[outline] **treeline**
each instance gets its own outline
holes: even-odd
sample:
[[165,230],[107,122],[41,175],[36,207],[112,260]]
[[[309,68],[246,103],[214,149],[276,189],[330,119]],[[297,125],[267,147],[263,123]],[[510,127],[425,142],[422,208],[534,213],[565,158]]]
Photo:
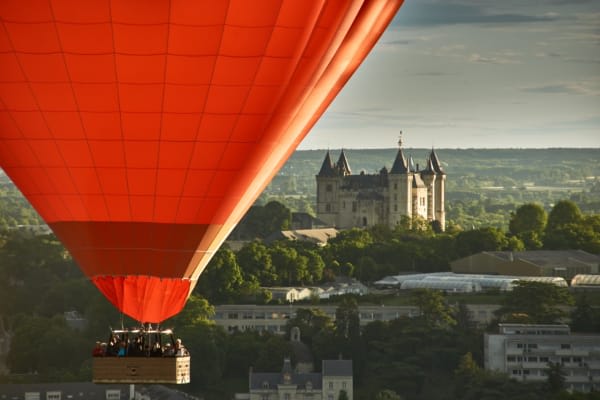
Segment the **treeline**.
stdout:
[[[475,327],[464,307],[438,292],[421,290],[411,294],[410,302],[421,310],[421,317],[371,323],[360,330],[356,298],[348,297],[339,300],[335,321],[316,309],[300,310],[289,322],[287,329],[297,325],[301,330],[303,341],[310,347],[317,369],[321,359],[343,356],[354,360],[356,399],[398,398],[409,400],[422,398],[439,399],[513,399],[589,398],[593,397],[570,397],[546,383],[534,387],[510,380],[507,376],[482,371],[482,330]],[[0,312],[3,330],[11,332],[11,351],[4,360],[13,374],[0,378],[3,382],[52,381],[86,381],[91,379],[91,351],[95,340],[108,340],[108,327],[135,326],[135,322],[121,316],[81,274],[67,252],[53,236],[33,237],[20,235],[17,230],[2,234],[0,245]],[[229,335],[211,321],[214,310],[207,300],[194,293],[183,311],[162,326],[172,327],[198,361],[192,369],[192,383],[184,389],[212,400],[230,398],[233,392],[247,390],[247,375],[250,365],[257,371],[280,371],[283,357],[294,353],[285,337],[249,332],[239,332]],[[530,283],[506,297],[497,318],[502,321],[553,322],[566,316],[558,305],[574,303],[566,289]],[[311,249],[323,253],[322,259],[338,254],[353,257],[370,250],[385,233],[381,228],[367,231],[349,231],[324,249]],[[600,316],[596,308],[581,297],[570,317],[575,331],[600,332]],[[408,230],[404,234],[409,243],[419,244],[436,237],[458,235]],[[86,317],[87,325],[78,331],[65,318],[64,312],[74,310]],[[341,273],[355,273],[342,262],[338,261]],[[214,279],[208,274],[200,278],[201,285]],[[222,250],[222,254],[238,256],[229,250]],[[217,257],[211,267],[221,262]]]
[[[440,232],[438,227],[421,219],[406,219],[393,229],[385,226],[377,226],[366,229],[352,229],[341,232],[323,248],[307,242],[293,241],[279,241],[269,244],[259,240],[252,241],[236,252],[224,245],[216,254],[199,281],[196,292],[214,303],[253,302],[263,303],[270,300],[269,293],[259,288],[266,286],[314,285],[332,280],[337,276],[353,277],[364,282],[372,282],[388,275],[411,272],[428,272],[447,271],[452,260],[480,252],[507,250],[514,251],[547,249],[551,250],[580,249],[596,254],[600,253],[600,215],[584,215],[573,201],[565,200],[557,203],[548,214],[541,205],[533,203],[524,204],[511,214],[508,232],[491,226],[466,230],[451,224],[445,232]],[[285,222],[290,210],[280,213],[282,226],[290,222]],[[283,210],[280,205],[269,207]],[[278,225],[270,221],[270,227]]]

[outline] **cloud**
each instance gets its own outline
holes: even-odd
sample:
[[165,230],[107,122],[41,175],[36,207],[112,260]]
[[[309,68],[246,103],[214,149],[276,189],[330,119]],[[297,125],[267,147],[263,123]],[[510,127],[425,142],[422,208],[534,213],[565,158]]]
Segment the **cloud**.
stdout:
[[586,81],[584,82],[560,82],[551,84],[536,86],[521,87],[520,90],[524,92],[543,94],[562,94],[581,95],[600,96],[600,91],[597,84]]
[[478,53],[473,53],[468,57],[468,61],[473,63],[496,64],[517,64],[521,62],[510,57],[512,56],[503,56],[499,55],[491,56],[483,56]]
[[424,76],[431,77],[442,76],[457,75],[454,73],[452,74],[440,71],[425,71],[421,72],[418,72],[411,75],[418,76]]
[[395,20],[393,25],[402,26],[432,26],[447,25],[470,24],[510,24],[554,21],[558,19],[559,15],[555,13],[548,13],[541,15],[532,15],[521,13],[494,13],[486,12],[482,6],[473,4],[469,4],[451,3],[445,0],[439,2],[420,0],[416,0],[410,3],[407,3],[402,7]]

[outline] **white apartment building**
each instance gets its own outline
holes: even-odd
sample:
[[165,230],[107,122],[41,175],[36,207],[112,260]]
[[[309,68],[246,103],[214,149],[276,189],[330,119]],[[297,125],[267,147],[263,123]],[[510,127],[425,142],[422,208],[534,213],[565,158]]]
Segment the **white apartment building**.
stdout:
[[[284,334],[287,321],[296,316],[296,310],[300,308],[317,308],[335,320],[336,305],[312,305],[308,304],[294,305],[216,305],[214,320],[217,325],[221,326],[228,332],[252,330],[261,332],[266,331],[277,334]],[[360,324],[363,326],[374,321],[388,321],[403,317],[414,317],[419,315],[419,309],[415,306],[371,306],[359,305],[359,312]],[[494,317],[494,312],[501,306],[484,304],[467,305],[473,321],[478,324],[488,324]]]
[[484,334],[484,365],[486,370],[494,370],[507,373],[513,378],[523,381],[547,381],[547,372],[549,362],[561,364],[566,374],[566,390],[588,392],[592,390],[600,390],[600,335],[571,334],[569,326],[565,325],[499,324],[499,334]]

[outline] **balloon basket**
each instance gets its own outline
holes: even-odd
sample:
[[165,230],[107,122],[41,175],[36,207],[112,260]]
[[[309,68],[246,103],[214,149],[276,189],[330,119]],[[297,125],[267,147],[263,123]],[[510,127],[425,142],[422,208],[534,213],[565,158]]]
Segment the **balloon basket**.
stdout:
[[128,384],[132,383],[167,384],[185,384],[190,383],[190,356],[184,356],[182,357],[94,357],[92,370],[94,383],[124,383]]

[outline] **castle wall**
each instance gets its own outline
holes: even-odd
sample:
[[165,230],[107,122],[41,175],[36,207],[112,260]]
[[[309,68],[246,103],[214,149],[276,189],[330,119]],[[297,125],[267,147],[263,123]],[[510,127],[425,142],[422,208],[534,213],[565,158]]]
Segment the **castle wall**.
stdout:
[[393,227],[397,225],[406,217],[411,218],[416,215],[428,221],[437,220],[441,223],[442,230],[445,226],[445,211],[444,206],[445,174],[423,174],[405,169],[393,170],[398,173],[389,173],[384,169],[377,175],[350,175],[329,162],[329,152],[321,172],[317,177],[317,217],[330,225],[340,229],[346,229],[354,227],[364,227],[382,224]]
[[399,224],[403,216],[412,217],[412,173],[399,175],[393,174],[389,174],[389,200],[388,225],[392,227]]

